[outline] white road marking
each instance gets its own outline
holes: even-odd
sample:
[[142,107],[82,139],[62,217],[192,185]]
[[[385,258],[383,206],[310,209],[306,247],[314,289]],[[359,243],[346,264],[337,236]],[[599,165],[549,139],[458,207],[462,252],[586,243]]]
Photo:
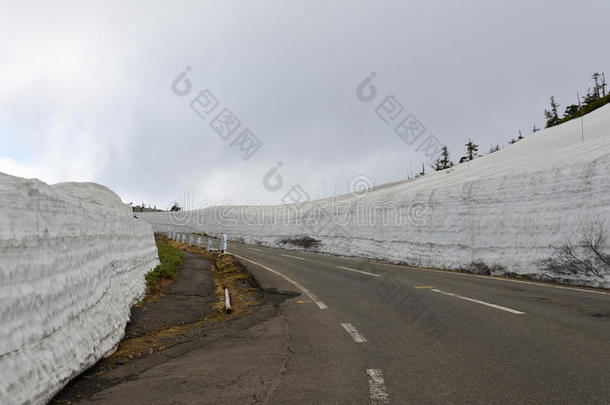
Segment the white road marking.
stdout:
[[370,390],[371,400],[371,404],[389,404],[390,402],[385,383],[381,369],[368,369],[366,370],[368,377]]
[[466,297],[451,293],[442,291],[437,289],[431,289],[431,291],[439,293],[468,301],[476,303],[487,306],[519,315],[522,314],[527,314],[517,310],[486,302]]
[[362,343],[367,342],[367,339],[363,337],[351,323],[341,323],[341,326],[349,333],[353,340],[357,343]]
[[280,254],[280,256],[291,258],[297,259],[300,260],[304,260],[306,259],[301,257],[290,255],[284,254]]
[[236,254],[233,254],[234,256],[252,263],[283,278],[303,292],[306,295],[313,301],[314,301],[321,310],[327,309],[328,307],[312,293],[305,287],[298,282],[271,268],[267,266],[254,261]]
[[253,248],[247,248],[250,250],[261,252],[263,251],[261,249]]
[[382,275],[367,272],[350,268],[342,266],[336,266],[337,268],[350,271],[368,275],[378,277]]
[[497,276],[486,276],[452,271],[423,268],[419,268],[410,266],[387,263],[377,265],[385,266],[399,267],[405,269],[420,271],[435,272],[452,275],[463,276],[488,279],[497,281],[518,283],[550,288],[562,289],[583,292],[605,295],[610,295],[610,293],[602,291],[598,291],[590,289],[572,287],[529,281],[510,279]]

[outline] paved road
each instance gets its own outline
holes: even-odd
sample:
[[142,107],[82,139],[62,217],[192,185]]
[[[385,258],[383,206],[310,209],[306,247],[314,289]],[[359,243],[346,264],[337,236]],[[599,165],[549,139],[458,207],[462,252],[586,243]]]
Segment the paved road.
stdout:
[[264,288],[301,292],[300,296],[286,301],[283,312],[291,339],[289,356],[280,380],[267,398],[267,403],[500,403],[610,403],[610,295],[599,291],[412,268],[402,266],[364,262],[359,260],[230,243],[229,251],[240,258]]

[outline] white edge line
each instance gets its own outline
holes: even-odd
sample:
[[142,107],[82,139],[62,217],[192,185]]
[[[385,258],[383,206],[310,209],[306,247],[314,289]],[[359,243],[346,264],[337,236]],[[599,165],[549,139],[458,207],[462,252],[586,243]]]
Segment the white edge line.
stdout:
[[283,278],[296,287],[309,297],[313,301],[314,301],[321,310],[324,310],[328,308],[327,306],[305,287],[298,282],[271,268],[265,265],[256,262],[247,258],[243,257],[239,255],[233,254],[234,256],[252,263]]
[[304,260],[306,259],[301,257],[290,255],[284,254],[280,254],[280,256],[291,258],[302,260]]
[[384,378],[381,369],[367,369],[366,371],[368,376],[370,392],[371,400],[371,404],[389,403],[389,398],[385,384]]
[[380,274],[376,274],[363,271],[350,268],[342,266],[336,266],[337,268],[349,271],[355,272],[372,276],[377,277],[381,276]]
[[420,271],[436,272],[439,273],[454,275],[488,279],[498,281],[518,283],[526,284],[535,286],[568,290],[591,293],[605,295],[610,295],[610,293],[606,292],[566,286],[554,285],[539,282],[520,280],[516,280],[507,278],[472,274],[446,270],[440,270],[423,268],[419,268],[411,266],[387,263],[379,263],[380,266],[386,266],[399,267],[405,269]]
[[350,323],[341,323],[342,328],[343,327],[356,343],[363,343],[367,342],[367,339],[359,333],[355,327]]
[[470,298],[462,296],[452,293],[446,292],[436,289],[431,289],[431,291],[435,292],[461,299],[472,302],[491,307],[497,309],[509,312],[517,315],[526,314],[525,312],[520,311],[506,307]]
[[[434,272],[454,275],[488,279],[503,282],[509,282],[525,284],[542,287],[551,288],[562,289],[583,292],[596,294],[610,296],[610,292],[599,291],[588,289],[543,283],[539,282],[522,280],[517,280],[501,277],[488,276],[445,270],[441,270],[415,267],[407,265],[388,263],[375,263],[380,266],[389,266],[412,270]],[[293,256],[285,255],[288,257],[296,257],[298,256]],[[377,274],[374,276],[382,276]],[[298,257],[300,259],[306,259]]]

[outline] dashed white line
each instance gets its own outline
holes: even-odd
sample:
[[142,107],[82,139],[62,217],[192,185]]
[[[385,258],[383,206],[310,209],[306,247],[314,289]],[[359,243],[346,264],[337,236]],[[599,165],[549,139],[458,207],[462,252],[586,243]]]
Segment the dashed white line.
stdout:
[[337,268],[350,271],[359,273],[376,277],[378,277],[382,275],[367,272],[342,266],[336,266]]
[[525,312],[520,311],[506,307],[474,299],[447,292],[442,291],[437,289],[431,289],[430,291],[450,296],[472,302],[491,307],[497,309],[509,312],[517,315],[526,314]]
[[322,310],[329,308],[321,300],[305,287],[298,282],[271,268],[267,266],[254,261],[239,255],[233,254],[234,256],[252,263],[283,278],[303,292],[306,295]]
[[367,339],[359,333],[355,327],[350,323],[341,323],[341,326],[349,333],[353,340],[357,343],[363,343],[367,342]]
[[247,248],[250,250],[261,252],[263,251],[261,249],[253,248]]
[[385,383],[381,369],[367,369],[366,371],[368,376],[370,391],[371,400],[371,404],[389,404],[390,402]]
[[280,256],[291,258],[297,259],[300,260],[304,260],[306,259],[301,257],[290,255],[284,254],[280,254]]

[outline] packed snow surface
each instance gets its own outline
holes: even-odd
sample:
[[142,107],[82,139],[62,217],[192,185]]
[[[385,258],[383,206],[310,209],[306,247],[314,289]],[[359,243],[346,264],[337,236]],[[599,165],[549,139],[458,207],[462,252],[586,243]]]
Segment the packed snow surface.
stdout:
[[[592,223],[604,226],[610,232],[610,104],[584,116],[584,138],[580,118],[528,135],[522,140],[499,151],[453,167],[414,179],[385,185],[335,198],[289,204],[238,207],[222,206],[176,213],[147,213],[139,215],[161,232],[184,230],[202,232],[213,236],[225,232],[230,239],[276,246],[291,247],[279,241],[304,234],[320,240],[319,250],[327,253],[388,260],[420,266],[447,269],[467,269],[478,263],[505,272],[535,275],[545,275],[544,261],[556,253],[556,247],[568,241],[577,244],[582,228]],[[574,275],[574,282],[609,287],[608,279]],[[278,202],[289,203],[298,200],[298,190],[284,190],[278,193]],[[610,253],[606,243],[604,252]]]
[[123,335],[131,306],[145,291],[145,273],[159,264],[151,226],[134,218],[131,208],[122,203],[118,196],[105,187],[90,183],[63,183],[50,186],[37,180],[28,180],[0,173],[0,404],[45,403],[73,377],[113,351]]

